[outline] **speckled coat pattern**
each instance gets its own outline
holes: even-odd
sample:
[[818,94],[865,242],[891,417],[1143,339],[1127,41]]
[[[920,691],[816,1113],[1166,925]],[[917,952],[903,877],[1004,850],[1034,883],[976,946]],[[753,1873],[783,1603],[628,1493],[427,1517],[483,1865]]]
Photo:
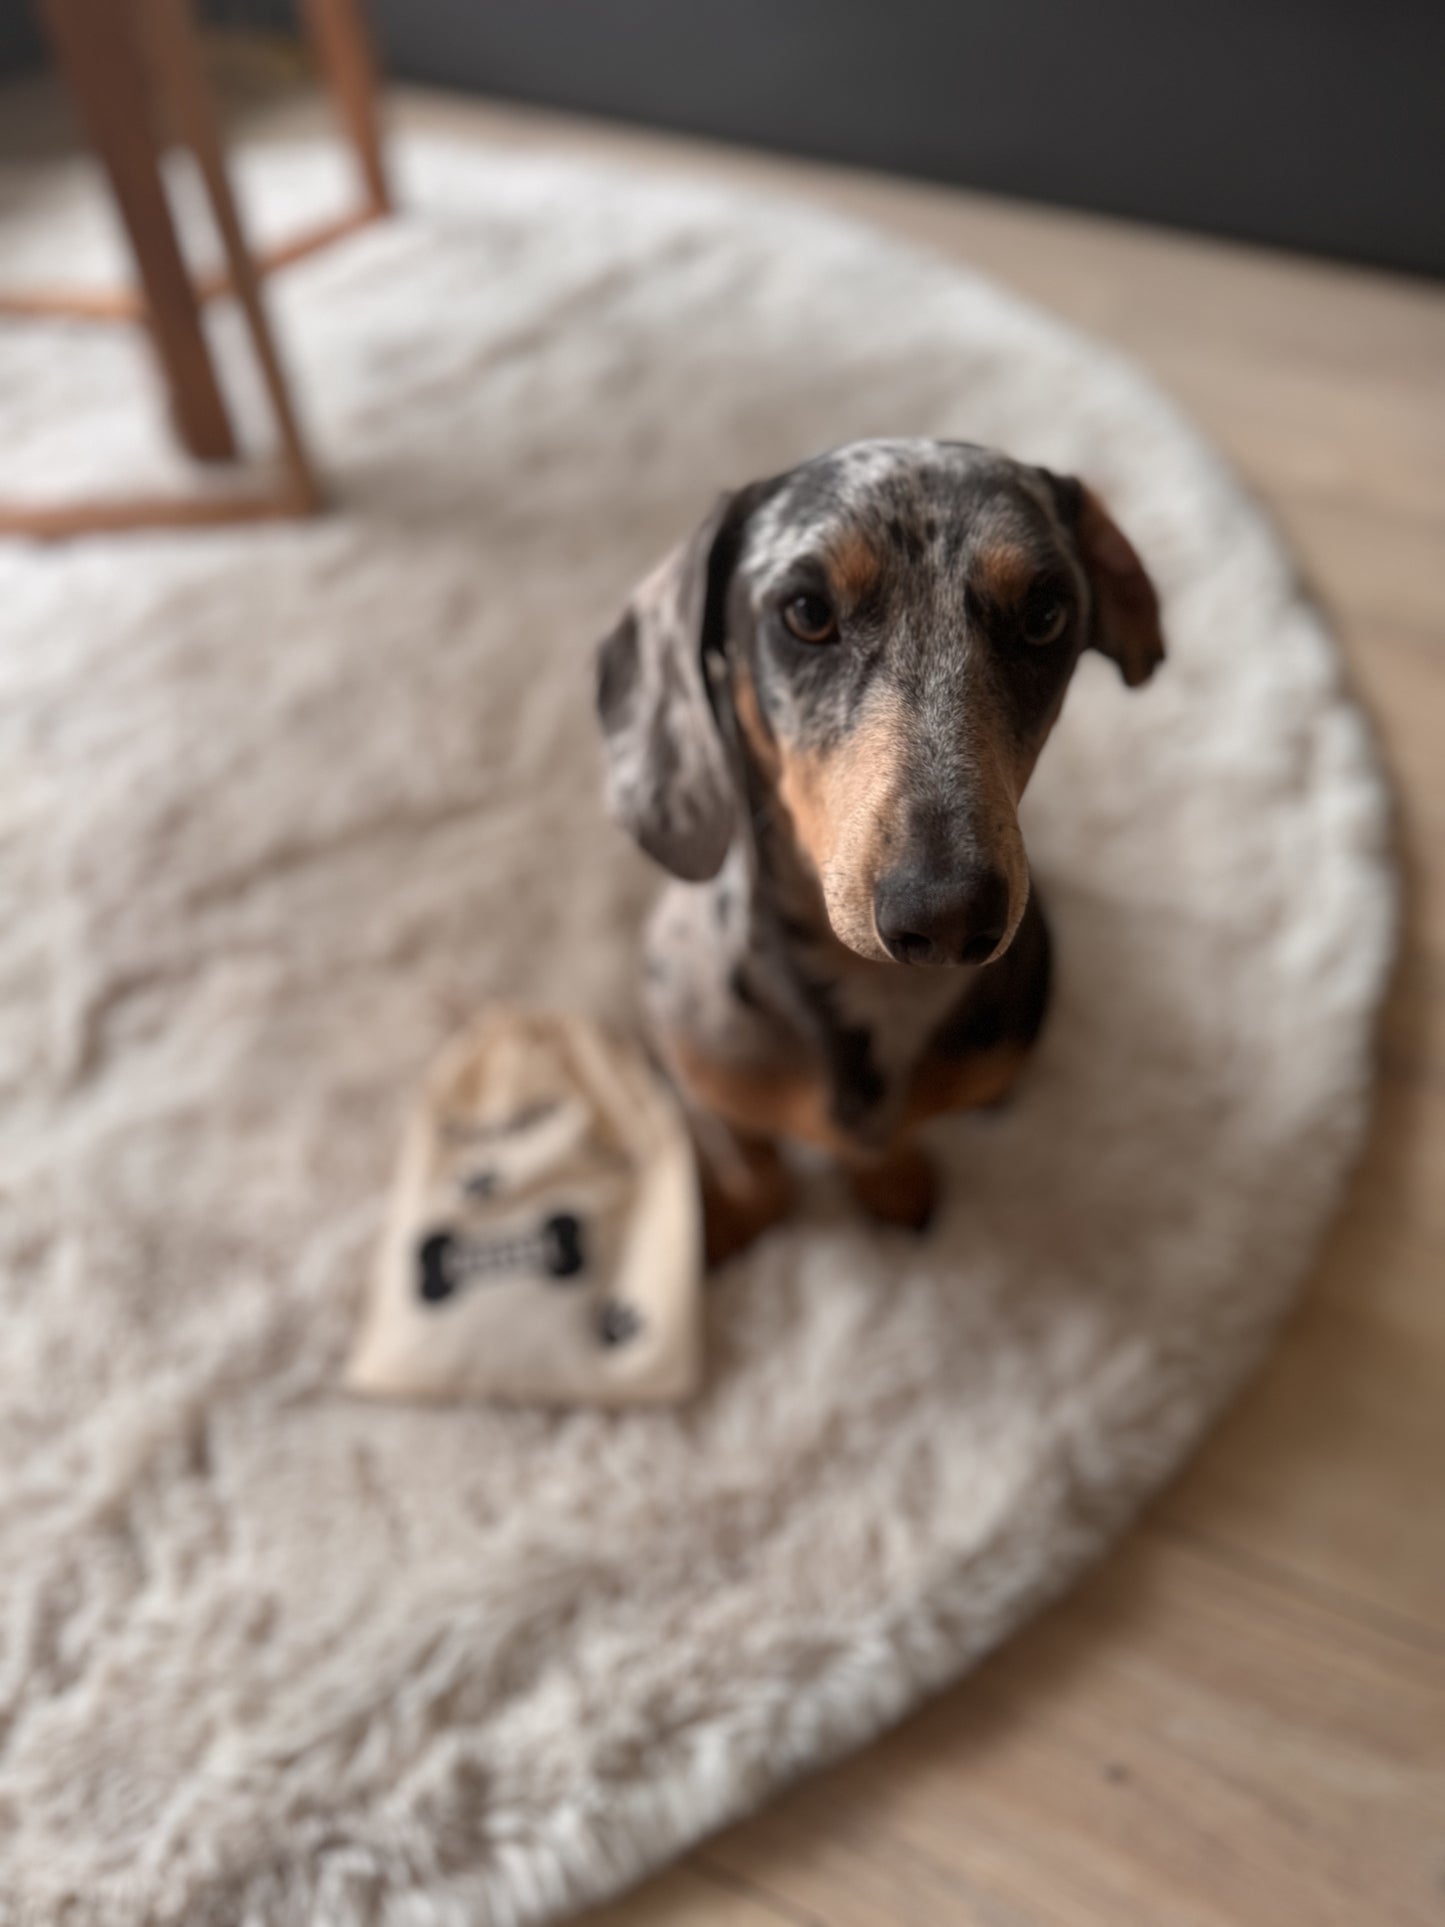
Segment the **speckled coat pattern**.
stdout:
[[[1384,789],[1328,640],[1272,534],[1209,450],[1129,368],[963,272],[813,213],[573,166],[429,147],[402,155],[407,213],[278,279],[272,295],[338,505],[315,525],[0,554],[0,1920],[8,1927],[522,1927],[619,1888],[795,1775],[859,1744],[967,1667],[1099,1556],[1261,1357],[1323,1234],[1366,1115],[1372,1019],[1390,952],[1393,902]],[[1168,672],[1126,697],[1110,664],[1086,658],[1025,803],[1025,831],[1056,934],[1056,1000],[1024,1091],[1006,1112],[937,1129],[946,1197],[928,1240],[866,1228],[831,1179],[708,1291],[705,1388],[682,1410],[617,1414],[363,1405],[338,1391],[409,1088],[444,1034],[491,996],[625,1015],[655,874],[600,809],[590,658],[634,583],[728,486],[859,436],[922,434],[976,439],[1091,481],[1138,545],[1165,600]],[[34,326],[6,336],[0,487],[166,479],[133,339]],[[5,272],[102,272],[80,181],[0,179]],[[267,155],[250,178],[264,230],[308,217],[331,193],[326,161]]]
[[[988,1097],[1013,1084],[1048,1008],[1048,928],[1030,877],[1017,809],[1086,647],[1110,656],[1129,685],[1146,683],[1164,657],[1156,594],[1128,541],[1078,482],[967,442],[917,438],[856,442],[725,494],[697,531],[645,580],[599,651],[598,700],[613,812],[681,886],[664,893],[649,929],[644,965],[650,1026],[686,1088],[688,1059],[767,1079],[782,1070],[813,1087],[809,1124],[848,1158],[867,1161],[900,1135],[906,1114],[964,1108],[954,1101],[917,1102],[928,1071],[975,1085],[984,1058],[996,1060]],[[815,636],[796,635],[788,611],[799,599],[819,623]],[[748,1112],[776,1115],[754,1092]],[[906,928],[927,919],[932,938]]]

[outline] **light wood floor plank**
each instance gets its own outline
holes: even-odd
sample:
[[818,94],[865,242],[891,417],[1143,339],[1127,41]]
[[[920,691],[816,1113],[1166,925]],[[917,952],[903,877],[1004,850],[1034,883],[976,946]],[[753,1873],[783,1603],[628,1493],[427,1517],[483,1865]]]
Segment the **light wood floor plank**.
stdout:
[[[1261,1381],[1246,1393],[1181,1483],[1161,1502],[1160,1517],[1197,1528],[1203,1539],[1250,1553],[1355,1607],[1363,1624],[1412,1623],[1419,1641],[1445,1643],[1441,1583],[1445,1563],[1445,1509],[1440,1502],[1441,1468],[1445,1466],[1445,1401],[1440,1391],[1441,1315],[1421,1314],[1401,1329],[1372,1305],[1341,1307],[1316,1293],[1291,1325]],[[1440,1265],[1423,1263],[1408,1275],[1423,1292],[1441,1273]],[[1373,1261],[1378,1247],[1367,1235],[1344,1246],[1348,1263],[1358,1250]]]
[[577,1917],[577,1927],[820,1927],[816,1916],[764,1891],[725,1869],[712,1870],[704,1863],[680,1866],[619,1901]]
[[967,1683],[868,1752],[700,1851],[699,1862],[738,1872],[837,1927],[912,1927],[928,1921],[1115,1927],[1134,1921],[1192,1927],[1416,1927],[1440,1920],[1440,1827],[1445,1808],[1445,1661],[1263,1577],[1228,1567],[1207,1550],[1146,1531],[1065,1606],[1015,1641]]

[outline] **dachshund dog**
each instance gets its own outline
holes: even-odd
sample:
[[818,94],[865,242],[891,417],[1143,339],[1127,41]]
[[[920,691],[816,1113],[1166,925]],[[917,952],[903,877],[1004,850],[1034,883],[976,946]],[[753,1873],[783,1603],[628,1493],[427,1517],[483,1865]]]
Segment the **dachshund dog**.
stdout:
[[1049,992],[1050,938],[1027,865],[1016,809],[1085,647],[1104,652],[1131,686],[1145,683],[1164,656],[1156,594],[1131,544],[1082,484],[967,443],[904,440],[858,442],[724,497],[696,533],[643,582],[599,652],[597,693],[612,814],[674,878],[653,914],[645,949],[646,1005],[656,1044],[691,1113],[702,1171],[709,1259],[716,1263],[784,1215],[792,1199],[781,1139],[820,1145],[839,1162],[856,1197],[877,1218],[922,1230],[934,1206],[934,1174],[911,1134],[930,1115],[1000,1102],[1017,1078],[1042,1025]]

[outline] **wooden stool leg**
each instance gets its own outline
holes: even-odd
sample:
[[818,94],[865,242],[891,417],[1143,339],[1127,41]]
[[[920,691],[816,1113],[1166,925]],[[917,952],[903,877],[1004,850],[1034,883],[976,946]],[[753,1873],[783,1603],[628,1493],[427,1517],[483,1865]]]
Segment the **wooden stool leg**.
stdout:
[[143,7],[155,69],[181,135],[197,159],[226,256],[231,286],[241,306],[276,421],[290,487],[298,512],[319,506],[320,493],[300,431],[289,388],[262,297],[256,265],[245,240],[222,149],[215,106],[205,71],[189,0],[135,0]]
[[371,214],[378,216],[392,212],[392,202],[384,165],[377,107],[378,91],[377,64],[360,0],[304,0],[304,9],[312,44],[360,164]]
[[145,298],[145,319],[170,393],[176,429],[187,450],[200,460],[234,460],[238,449],[200,320],[196,296],[181,254],[159,167],[159,155],[150,113],[143,60],[136,40],[134,15],[129,0],[42,0],[45,18],[62,69],[92,143],[108,175],[131,246]]

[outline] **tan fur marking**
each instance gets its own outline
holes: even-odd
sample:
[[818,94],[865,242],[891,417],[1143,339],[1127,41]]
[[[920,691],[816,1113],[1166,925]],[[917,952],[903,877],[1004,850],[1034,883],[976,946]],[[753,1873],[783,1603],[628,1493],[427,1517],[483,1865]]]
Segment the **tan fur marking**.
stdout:
[[936,1200],[937,1184],[933,1166],[925,1154],[912,1145],[901,1145],[882,1160],[850,1167],[846,1178],[853,1196],[871,1216],[885,1223],[914,1230],[922,1230],[931,1218]]
[[1020,602],[1033,582],[1036,572],[1035,564],[1026,551],[1006,543],[983,548],[977,556],[976,565],[983,593],[995,602],[1008,605]]
[[830,764],[834,758],[796,749],[781,752],[778,761],[779,796],[789,815],[797,839],[820,877],[826,868],[835,839],[828,804],[831,789]]
[[827,1150],[854,1170],[872,1168],[907,1155],[906,1135],[930,1118],[954,1111],[986,1107],[1005,1098],[1026,1064],[1030,1052],[1017,1046],[1002,1046],[955,1061],[927,1059],[917,1068],[903,1119],[892,1146],[879,1157],[862,1157],[858,1144],[839,1131],[829,1113],[830,1092],[819,1074],[793,1069],[764,1070],[721,1063],[674,1036],[667,1041],[668,1057],[676,1076],[694,1102],[747,1138],[788,1138]]
[[1030,1052],[1016,1045],[1003,1045],[954,1060],[927,1057],[916,1070],[905,1116],[905,1128],[911,1128],[937,1115],[960,1110],[983,1108],[1000,1101],[1009,1092],[1027,1062]]
[[790,817],[796,837],[820,878],[832,928],[844,942],[865,956],[883,956],[873,922],[873,893],[886,859],[881,836],[887,820],[897,817],[905,723],[897,697],[887,693],[874,699],[869,711],[832,751],[825,754],[783,748],[779,753],[778,794]]
[[854,603],[864,600],[876,586],[880,575],[879,559],[865,539],[858,532],[850,531],[842,536],[827,556],[828,574],[840,600]]
[[745,665],[739,665],[734,674],[734,707],[742,733],[762,769],[770,776],[776,777],[779,766],[779,753],[777,744],[763,717],[752,675]]
[[726,1065],[709,1058],[681,1039],[668,1039],[668,1053],[673,1069],[689,1095],[699,1104],[745,1135],[768,1138],[782,1137],[813,1144],[842,1156],[851,1148],[828,1117],[829,1095],[820,1077],[800,1071],[762,1070]]
[[719,1265],[751,1244],[760,1235],[787,1216],[795,1201],[796,1187],[774,1144],[729,1133],[725,1152],[721,1153],[713,1130],[698,1140],[698,1161],[704,1220],[706,1261],[709,1267]]

